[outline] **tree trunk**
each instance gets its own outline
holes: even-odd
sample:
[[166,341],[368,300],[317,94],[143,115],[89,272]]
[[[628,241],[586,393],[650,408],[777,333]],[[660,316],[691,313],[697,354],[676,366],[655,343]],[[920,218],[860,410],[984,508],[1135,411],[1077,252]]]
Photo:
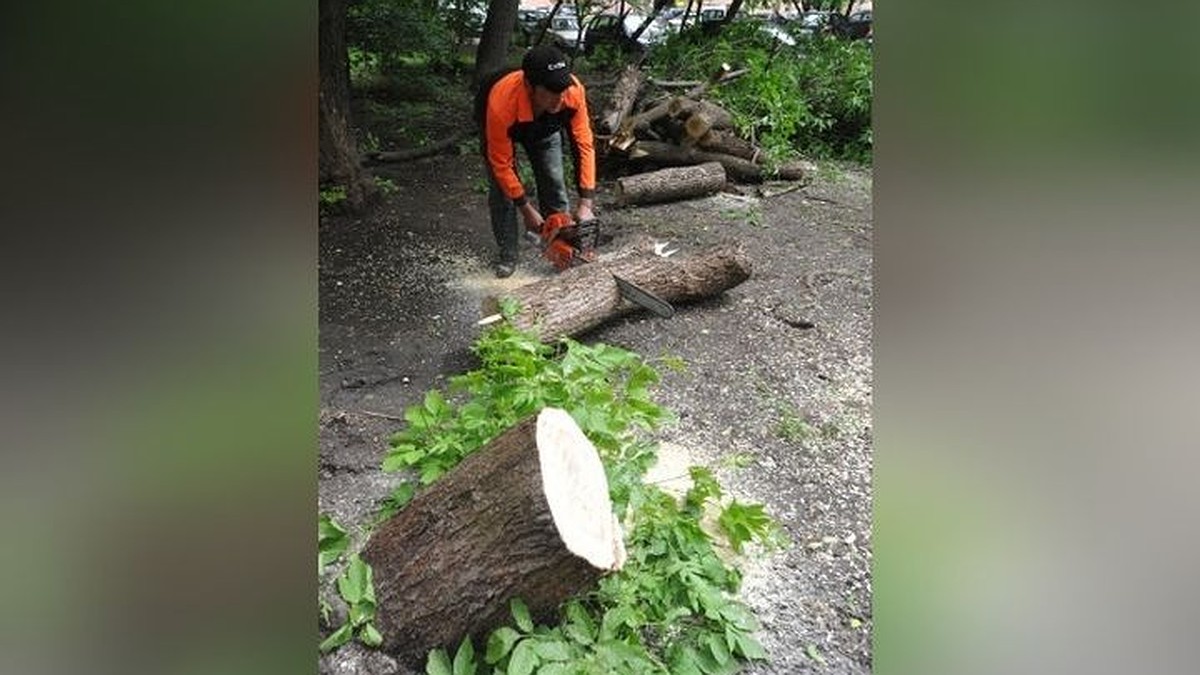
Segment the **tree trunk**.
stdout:
[[620,128],[622,120],[626,118],[632,110],[639,91],[646,78],[641,70],[633,66],[627,66],[618,78],[614,87],[613,92],[608,104],[600,116],[597,126],[598,133],[611,134]]
[[591,587],[606,570],[620,569],[626,559],[621,529],[610,503],[606,476],[597,452],[567,412],[548,407],[497,437],[416,496],[406,507],[378,528],[365,545],[361,558],[371,565],[377,606],[376,623],[384,638],[383,649],[420,668],[431,648],[444,647],[453,651],[464,636],[472,636],[478,646],[489,631],[510,620],[509,600],[519,596],[538,620],[549,621],[560,602]]
[[[552,342],[564,336],[579,335],[608,321],[642,309],[622,298],[612,275],[617,275],[671,303],[688,302],[718,294],[745,281],[751,275],[751,261],[739,247],[726,245],[708,249],[683,257],[678,253],[665,259],[647,249],[615,259],[599,261],[568,269],[555,277],[509,291],[503,294],[516,300],[520,309],[511,322],[519,328],[536,332],[543,342]],[[483,308],[485,315],[498,312],[499,297],[492,297],[485,301]]]
[[761,182],[764,178],[764,169],[751,161],[730,155],[704,151],[699,149],[652,141],[638,141],[631,150],[629,156],[631,160],[643,161],[666,166],[688,166],[712,162],[720,163],[729,177],[738,182],[753,183]]
[[516,23],[519,0],[490,0],[479,43],[476,52],[476,65],[473,84],[477,87],[487,75],[505,67],[514,27]]
[[319,69],[320,73],[319,108],[319,182],[324,185],[342,185],[346,190],[346,205],[355,213],[362,212],[379,193],[370,172],[362,168],[355,140],[350,130],[349,76],[345,35],[347,0],[319,0]]
[[693,166],[669,168],[617,178],[616,198],[620,205],[647,204],[682,200],[706,195],[720,190],[725,184],[727,174],[719,162],[710,162]]
[[706,151],[729,155],[757,163],[761,156],[761,151],[748,141],[732,133],[713,129],[697,140],[697,146]]

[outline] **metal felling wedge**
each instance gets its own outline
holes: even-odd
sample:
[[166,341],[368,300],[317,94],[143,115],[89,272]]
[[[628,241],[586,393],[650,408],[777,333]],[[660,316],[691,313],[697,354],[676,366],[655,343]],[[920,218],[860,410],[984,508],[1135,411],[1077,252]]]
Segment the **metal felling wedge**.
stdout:
[[646,309],[663,318],[671,318],[675,311],[671,304],[646,290],[614,274],[613,278],[616,282],[622,297]]

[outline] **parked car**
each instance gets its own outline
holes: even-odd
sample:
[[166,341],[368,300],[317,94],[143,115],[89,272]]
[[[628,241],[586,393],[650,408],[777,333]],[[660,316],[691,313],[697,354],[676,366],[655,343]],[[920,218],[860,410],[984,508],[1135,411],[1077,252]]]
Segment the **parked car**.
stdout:
[[872,10],[861,10],[850,14],[848,27],[850,37],[854,39],[864,39],[871,40],[873,36],[873,14]]
[[587,35],[585,30],[581,36],[579,23],[574,15],[556,15],[550,22],[547,36],[555,45],[569,53],[575,52],[582,44],[581,40]]
[[584,54],[591,55],[600,45],[612,45],[623,51],[642,52],[661,42],[666,36],[663,24],[651,22],[635,41],[633,35],[645,20],[644,16],[630,12],[622,19],[619,15],[605,13],[595,17],[588,23],[584,45]]
[[548,11],[541,8],[535,9],[519,9],[517,15],[515,30],[521,43],[528,46],[536,35],[540,27],[540,22],[544,21],[548,16]]

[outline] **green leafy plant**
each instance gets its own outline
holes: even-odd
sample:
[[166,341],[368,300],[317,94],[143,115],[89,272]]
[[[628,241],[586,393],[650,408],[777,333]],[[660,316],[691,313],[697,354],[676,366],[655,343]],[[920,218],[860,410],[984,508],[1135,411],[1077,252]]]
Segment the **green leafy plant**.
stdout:
[[395,182],[387,178],[379,176],[374,176],[374,182],[375,184],[382,194],[387,195],[398,191],[399,188],[396,186]]
[[756,540],[764,542],[768,541],[772,532],[773,521],[766,514],[762,504],[744,504],[735,500],[720,513],[718,522],[723,531],[727,534],[729,541],[735,552],[742,552],[743,545],[749,541]]
[[[600,452],[616,513],[629,513],[625,521],[628,558],[622,570],[602,578],[594,590],[561,606],[557,625],[537,625],[519,597],[510,601],[513,622],[488,634],[481,663],[472,648],[460,643],[453,663],[446,649],[434,649],[427,658],[426,673],[533,674],[613,673],[620,675],[737,672],[747,660],[767,657],[752,633],[759,627],[752,613],[735,598],[742,574],[718,555],[714,535],[700,525],[709,505],[719,507],[723,492],[709,468],[691,467],[692,487],[682,500],[641,479],[656,457],[657,446],[643,437],[672,417],[651,399],[650,387],[659,381],[657,373],[637,354],[606,344],[585,345],[566,338],[548,346],[529,333],[502,322],[487,330],[473,346],[481,367],[450,379],[446,391],[434,390],[405,411],[406,427],[392,438],[384,469],[413,471],[420,485],[430,484],[504,430],[549,405],[566,409]],[[761,505],[733,504],[722,531],[737,551],[748,541],[762,538],[771,522]],[[517,306],[502,300],[502,313],[511,317]]]
[[348,547],[350,540],[346,531],[327,514],[320,514],[318,521],[318,574],[322,573],[327,566],[341,556]]
[[688,30],[672,35],[655,51],[652,69],[657,76],[667,79],[704,79],[724,62],[748,70],[744,76],[713,89],[709,94],[733,113],[739,132],[763,148],[770,169],[798,153],[811,157],[870,162],[872,150],[871,110],[873,95],[872,51],[861,41],[848,41],[824,34],[797,40],[794,46],[785,45],[766,35],[754,21],[734,21],[714,36],[704,31]]
[[459,647],[452,662],[445,649],[436,649],[431,651],[427,659],[426,670],[427,675],[475,675],[478,668],[475,658],[474,646],[470,638],[464,638]]
[[342,185],[334,185],[319,190],[319,201],[321,206],[326,207],[334,207],[339,205],[347,199],[346,187]]
[[348,620],[319,645],[320,651],[327,652],[344,644],[357,637],[365,646],[378,647],[382,642],[382,636],[374,624],[376,605],[372,579],[372,569],[355,554],[350,559],[345,571],[338,579],[337,584],[339,593],[349,608]]
[[813,425],[793,410],[784,409],[775,428],[776,435],[785,440],[794,443],[801,443],[817,436],[817,431]]

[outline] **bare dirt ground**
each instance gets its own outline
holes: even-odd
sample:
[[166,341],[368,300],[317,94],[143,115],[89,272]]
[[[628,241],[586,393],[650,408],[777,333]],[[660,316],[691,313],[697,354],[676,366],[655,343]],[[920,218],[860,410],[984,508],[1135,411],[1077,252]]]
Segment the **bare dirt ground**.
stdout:
[[[781,524],[793,544],[785,550],[748,558],[742,596],[764,623],[759,636],[772,659],[744,670],[751,674],[866,673],[871,671],[871,605],[872,187],[869,169],[823,167],[806,188],[763,198],[749,186],[694,201],[619,210],[611,203],[612,184],[601,183],[598,211],[612,251],[639,235],[672,241],[681,256],[708,243],[739,240],[755,262],[752,278],[715,299],[679,307],[671,320],[638,312],[581,337],[629,348],[649,358],[673,355],[688,364],[682,373],[663,368],[657,399],[680,417],[659,436],[669,460],[709,465],[730,494],[744,501],[761,502]],[[400,478],[379,471],[389,435],[400,428],[403,409],[451,376],[475,366],[470,350],[483,297],[505,287],[536,282],[554,271],[527,246],[516,276],[495,280],[488,267],[494,249],[487,218],[480,160],[470,155],[438,157],[376,168],[400,188],[367,218],[324,217],[320,225],[320,436],[319,509],[356,529]],[[322,660],[322,672],[405,672],[390,659],[351,645]]]

